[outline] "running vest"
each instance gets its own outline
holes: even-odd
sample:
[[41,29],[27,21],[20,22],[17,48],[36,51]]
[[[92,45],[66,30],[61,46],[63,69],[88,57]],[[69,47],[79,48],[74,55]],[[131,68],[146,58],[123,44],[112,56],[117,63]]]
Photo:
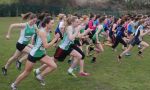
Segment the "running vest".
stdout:
[[21,32],[18,42],[21,44],[28,45],[29,41],[30,42],[32,35],[36,34],[35,33],[35,27],[34,26],[30,27],[28,23],[26,23],[26,26],[23,31],[22,29]]
[[[101,25],[103,28],[102,29],[98,34],[98,39],[102,36],[100,35],[103,31],[104,33],[104,27],[105,26]],[[94,40],[96,40],[96,33],[98,30],[98,28],[97,28],[95,33],[92,38]]]
[[124,33],[125,29],[122,25],[118,25],[116,32],[116,37],[120,37],[120,38],[124,37]]
[[[34,38],[35,42],[34,47],[32,49],[30,53],[31,56],[36,57],[40,57],[44,55],[45,53],[46,55],[46,50],[43,46],[43,44],[41,39],[36,33],[35,38],[35,40]],[[47,33],[47,38],[48,44],[51,40],[50,33]],[[43,32],[46,32],[44,28],[41,28],[42,33]]]
[[134,32],[134,37],[137,38],[139,38],[140,34],[140,31],[143,30],[143,26],[141,24],[137,29],[135,33]]
[[[62,40],[60,45],[59,46],[60,48],[64,50],[68,50],[70,46],[70,45],[74,43],[74,41],[71,41],[68,36],[66,32],[65,32]],[[73,34],[74,32],[71,33]],[[71,29],[73,30],[73,28]]]
[[85,27],[81,29],[80,32],[81,34],[84,33],[85,29],[87,25],[83,25],[83,24],[81,25]]

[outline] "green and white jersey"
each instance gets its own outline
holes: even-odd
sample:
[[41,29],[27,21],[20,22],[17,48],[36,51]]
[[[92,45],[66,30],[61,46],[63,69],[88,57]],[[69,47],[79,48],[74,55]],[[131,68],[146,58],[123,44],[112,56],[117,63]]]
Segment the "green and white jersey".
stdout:
[[100,41],[101,35],[101,33],[104,32],[104,28],[103,25],[99,25],[96,29],[96,31],[92,38],[94,40],[96,40],[96,34],[98,30],[98,28],[102,27],[102,29],[98,34],[98,38]]
[[68,26],[67,29],[67,30],[64,34],[63,38],[60,45],[59,46],[60,48],[64,50],[68,50],[70,46],[70,45],[74,43],[74,41],[71,41],[68,36],[68,33],[66,32],[71,32],[73,35],[74,31],[72,26]]
[[25,44],[26,45],[30,42],[32,35],[36,34],[35,33],[35,28],[33,24],[32,28],[27,22],[26,25],[23,31],[22,29],[21,32],[18,42],[21,44]]
[[[36,57],[40,57],[44,55],[45,53],[46,55],[46,50],[43,46],[43,43],[40,37],[36,34],[35,37],[34,41],[35,39],[35,44],[30,53],[31,56]],[[51,40],[50,33],[47,33],[47,42],[49,43]],[[43,32],[46,32],[44,28],[41,28],[42,33]]]

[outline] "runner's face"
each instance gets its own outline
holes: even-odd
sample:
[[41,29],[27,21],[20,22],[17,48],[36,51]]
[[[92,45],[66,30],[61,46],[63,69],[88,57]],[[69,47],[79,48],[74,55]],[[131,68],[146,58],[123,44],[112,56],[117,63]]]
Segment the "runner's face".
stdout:
[[121,19],[120,18],[117,22],[117,24],[120,24],[121,23]]
[[78,20],[78,25],[82,24],[81,23],[81,20],[79,18]]
[[48,29],[52,29],[52,28],[54,24],[54,20],[51,20],[48,24]]
[[78,26],[78,19],[75,19],[74,23],[73,21],[73,26],[76,27]]
[[32,24],[35,24],[37,22],[37,18],[33,18],[31,21]]
[[104,24],[107,24],[107,19],[105,19],[104,22]]

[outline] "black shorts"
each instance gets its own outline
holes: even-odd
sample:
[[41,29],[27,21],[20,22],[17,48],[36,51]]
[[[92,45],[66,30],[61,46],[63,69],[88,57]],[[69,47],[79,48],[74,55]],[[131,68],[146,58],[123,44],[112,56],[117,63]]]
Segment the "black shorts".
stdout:
[[140,38],[133,38],[130,43],[132,46],[138,45],[142,42],[138,39]]
[[19,50],[20,52],[28,45],[20,44],[18,41],[16,45],[17,50]]
[[97,40],[92,39],[93,44],[97,44],[96,41]]
[[35,62],[41,59],[45,56],[45,54],[40,57],[34,57],[29,54],[28,56],[28,60],[33,63],[37,63]]
[[79,40],[75,39],[74,44],[79,45],[77,46],[82,46],[81,42]]
[[82,45],[86,44],[84,45],[90,45],[90,43],[86,40],[88,39],[82,39]]
[[82,59],[81,57],[82,61],[85,57],[85,55],[83,51],[76,45],[73,45],[71,46],[72,50],[75,50],[82,55]]
[[94,35],[96,31],[94,30],[88,33],[90,39],[92,39],[92,38]]
[[58,47],[55,52],[54,57],[56,59],[59,61],[63,62],[67,56],[68,55],[71,53],[72,49],[70,47],[68,50],[64,50],[59,47]]

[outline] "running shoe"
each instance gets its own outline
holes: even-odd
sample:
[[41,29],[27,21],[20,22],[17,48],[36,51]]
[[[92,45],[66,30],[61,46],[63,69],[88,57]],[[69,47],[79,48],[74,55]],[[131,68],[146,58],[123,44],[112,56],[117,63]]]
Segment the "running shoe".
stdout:
[[15,84],[13,82],[11,85],[11,90],[17,90],[17,88]]
[[21,70],[22,63],[18,60],[16,62],[16,66],[18,70]]
[[2,67],[2,73],[5,77],[7,74],[7,69],[4,68],[6,67]]

